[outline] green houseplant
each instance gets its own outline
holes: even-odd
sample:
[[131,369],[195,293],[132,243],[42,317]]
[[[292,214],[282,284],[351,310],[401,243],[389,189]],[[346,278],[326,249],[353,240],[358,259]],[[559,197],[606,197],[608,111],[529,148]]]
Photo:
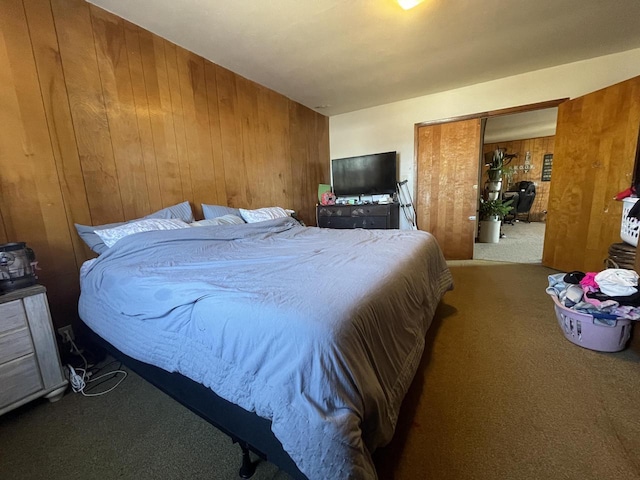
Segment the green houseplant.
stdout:
[[479,210],[480,220],[489,221],[496,221],[500,220],[511,211],[513,201],[512,199],[505,201],[500,199],[492,200],[488,200],[480,199],[480,206]]
[[517,156],[517,154],[506,154],[504,148],[498,148],[493,152],[493,156],[491,162],[486,164],[488,168],[487,174],[488,172],[489,181],[493,182],[497,182],[502,179],[503,169],[506,166],[511,162],[511,160]]
[[479,208],[480,226],[478,240],[482,243],[499,243],[501,219],[510,212],[513,200],[504,201],[500,199],[490,200],[481,199]]

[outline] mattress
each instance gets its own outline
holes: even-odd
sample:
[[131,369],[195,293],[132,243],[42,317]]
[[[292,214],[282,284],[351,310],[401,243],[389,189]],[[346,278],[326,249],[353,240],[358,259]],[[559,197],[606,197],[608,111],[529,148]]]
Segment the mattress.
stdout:
[[90,328],[127,355],[171,372],[178,372],[212,389],[216,394],[272,422],[272,431],[301,471],[310,479],[377,478],[370,453],[391,440],[401,403],[417,369],[424,347],[424,338],[437,305],[446,290],[452,288],[451,276],[435,238],[426,232],[391,230],[335,230],[301,226],[290,218],[249,224],[186,228],[179,230],[140,233],[125,237],[98,258],[84,264],[81,273],[80,316]]

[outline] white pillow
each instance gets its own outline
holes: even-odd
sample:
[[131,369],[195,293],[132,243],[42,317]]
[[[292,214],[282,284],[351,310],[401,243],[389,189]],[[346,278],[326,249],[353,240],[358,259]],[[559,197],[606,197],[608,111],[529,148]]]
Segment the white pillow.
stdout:
[[103,241],[105,245],[110,248],[119,240],[127,236],[135,233],[158,230],[172,230],[186,228],[190,225],[180,219],[144,219],[108,229],[96,230],[94,231]]
[[224,215],[213,219],[206,219],[190,223],[190,226],[209,226],[213,225],[216,226],[220,225],[239,224],[245,224],[244,220],[238,216],[233,214]]
[[118,226],[140,220],[152,218],[171,219],[179,219],[188,223],[194,221],[193,213],[189,202],[186,201],[179,204],[168,207],[141,218],[133,219],[126,222],[119,222],[101,225],[91,226],[75,224],[76,229],[80,237],[87,245],[90,249],[99,254],[103,253],[110,248],[106,246],[99,236],[95,234],[95,229],[101,229],[114,228]]
[[252,210],[239,209],[242,217],[247,223],[254,223],[284,217],[290,216],[290,213],[286,210],[280,207],[268,207]]

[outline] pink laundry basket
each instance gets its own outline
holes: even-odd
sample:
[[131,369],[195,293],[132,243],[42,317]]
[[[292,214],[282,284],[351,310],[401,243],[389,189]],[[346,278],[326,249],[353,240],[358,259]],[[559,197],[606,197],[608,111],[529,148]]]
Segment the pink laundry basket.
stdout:
[[593,316],[588,314],[582,313],[563,306],[555,295],[551,295],[555,304],[554,307],[558,322],[566,338],[573,343],[577,345],[588,349],[605,352],[615,352],[623,350],[630,337],[633,325],[631,320],[627,319],[617,319],[615,325],[611,326],[602,325],[594,322]]

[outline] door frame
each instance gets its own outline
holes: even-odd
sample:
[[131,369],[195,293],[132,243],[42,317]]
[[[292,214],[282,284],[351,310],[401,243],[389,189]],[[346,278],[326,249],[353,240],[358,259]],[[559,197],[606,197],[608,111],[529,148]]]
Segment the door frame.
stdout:
[[486,118],[513,114],[556,107],[570,99],[569,97],[563,98],[513,107],[477,113],[422,122],[415,124],[414,129],[416,132],[419,127],[468,120],[478,118]]
[[[418,184],[419,177],[418,170],[419,161],[418,157],[419,149],[419,128],[426,126],[431,126],[458,122],[475,119],[482,118],[481,129],[481,150],[478,157],[478,183],[482,174],[481,156],[482,146],[484,143],[484,131],[487,119],[493,117],[508,115],[557,107],[569,99],[569,97],[506,108],[453,117],[422,122],[414,124],[414,170],[413,174],[415,179],[414,186],[413,198],[417,198]],[[479,183],[476,193],[480,194]],[[478,219],[476,214],[476,232]]]

